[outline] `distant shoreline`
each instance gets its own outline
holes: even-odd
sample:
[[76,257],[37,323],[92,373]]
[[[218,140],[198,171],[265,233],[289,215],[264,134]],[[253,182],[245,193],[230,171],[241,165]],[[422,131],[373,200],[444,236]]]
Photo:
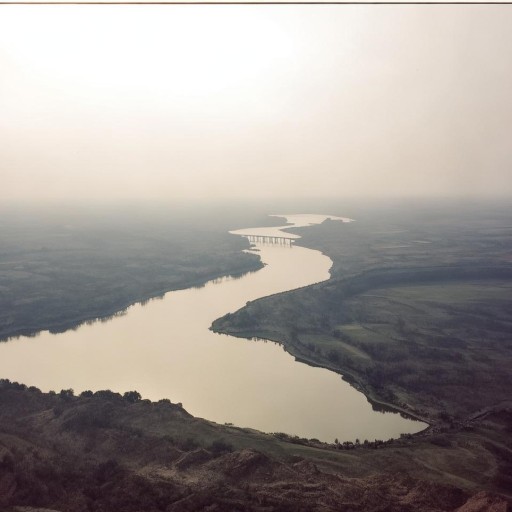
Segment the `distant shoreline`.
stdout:
[[246,269],[240,269],[236,272],[225,274],[213,273],[204,277],[189,281],[181,285],[169,288],[165,288],[143,295],[136,299],[120,303],[105,310],[102,314],[84,315],[80,316],[68,321],[58,322],[53,323],[41,328],[20,328],[14,333],[5,335],[0,334],[0,343],[5,342],[13,341],[22,337],[28,337],[35,338],[41,333],[47,331],[53,334],[63,333],[68,330],[74,330],[89,322],[93,323],[97,322],[106,321],[117,316],[121,316],[131,307],[139,304],[143,305],[149,301],[162,299],[168,293],[193,288],[205,286],[207,283],[216,279],[227,277],[239,277],[252,272],[255,272],[264,267],[260,260],[259,261],[248,265]]

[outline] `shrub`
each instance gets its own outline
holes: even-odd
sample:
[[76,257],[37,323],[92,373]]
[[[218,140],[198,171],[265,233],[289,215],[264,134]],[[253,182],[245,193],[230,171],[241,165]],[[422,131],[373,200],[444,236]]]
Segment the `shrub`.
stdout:
[[223,440],[216,440],[211,443],[211,444],[208,449],[213,455],[218,456],[224,453],[228,453],[234,451],[234,449],[232,445],[228,443]]
[[64,399],[65,400],[69,400],[73,398],[74,396],[74,390],[72,389],[65,389],[61,390],[59,394],[60,398]]

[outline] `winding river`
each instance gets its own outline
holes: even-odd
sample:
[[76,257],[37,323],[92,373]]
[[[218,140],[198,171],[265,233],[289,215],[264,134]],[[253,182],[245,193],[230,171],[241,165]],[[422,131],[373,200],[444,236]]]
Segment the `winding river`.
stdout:
[[[427,425],[394,414],[374,411],[366,398],[333,372],[299,363],[274,342],[244,340],[211,332],[209,328],[213,320],[245,305],[247,301],[328,279],[331,260],[320,252],[289,243],[270,244],[257,242],[252,245],[266,265],[263,269],[237,279],[224,278],[211,281],[202,287],[170,292],[161,299],[131,306],[125,313],[106,322],[95,322],[57,335],[43,331],[35,338],[23,337],[0,344],[0,376],[38,387],[44,391],[72,388],[76,391],[107,389],[122,392],[135,389],[151,400],[166,398],[181,403],[191,414],[221,423],[227,422],[268,432],[282,432],[326,441],[364,439],[384,439],[422,430]],[[277,228],[256,228],[232,232],[244,236],[283,236],[295,239],[300,238]],[[311,215],[284,216],[287,220],[286,228],[305,226],[323,221],[327,216]]]

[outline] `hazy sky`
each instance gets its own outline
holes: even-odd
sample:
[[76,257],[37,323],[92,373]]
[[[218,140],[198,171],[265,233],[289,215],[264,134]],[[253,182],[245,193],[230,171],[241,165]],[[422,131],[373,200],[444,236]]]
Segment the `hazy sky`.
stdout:
[[223,197],[463,195],[512,195],[512,5],[494,6],[29,6],[0,6],[0,195],[5,199],[157,199]]

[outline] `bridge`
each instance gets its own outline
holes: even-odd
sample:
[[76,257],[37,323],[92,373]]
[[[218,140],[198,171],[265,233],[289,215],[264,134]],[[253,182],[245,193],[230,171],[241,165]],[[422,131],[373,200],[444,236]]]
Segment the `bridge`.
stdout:
[[250,242],[255,243],[259,243],[275,245],[282,245],[291,247],[294,239],[292,238],[280,236],[256,235],[244,235]]

